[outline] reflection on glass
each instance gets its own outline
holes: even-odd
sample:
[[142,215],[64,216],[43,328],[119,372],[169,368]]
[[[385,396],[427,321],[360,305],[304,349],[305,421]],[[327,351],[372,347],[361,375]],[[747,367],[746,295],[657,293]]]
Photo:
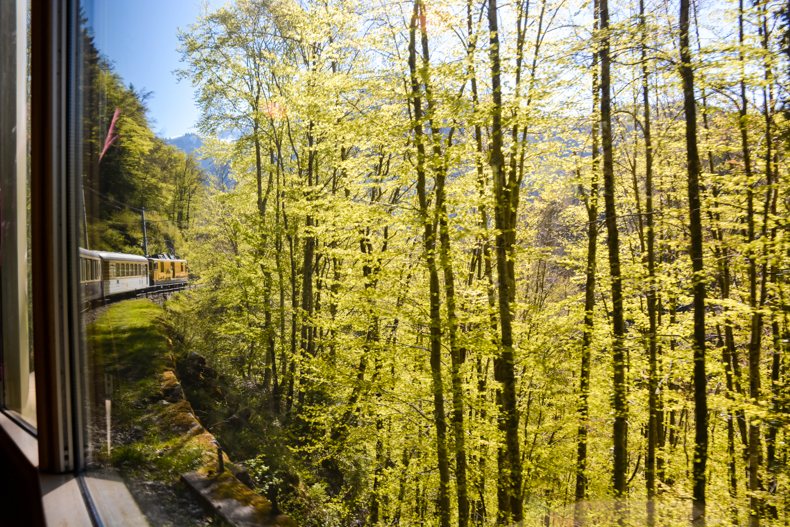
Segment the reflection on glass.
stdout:
[[35,427],[36,423],[35,384],[34,368],[31,350],[28,243],[29,205],[28,187],[29,179],[29,132],[28,4],[26,0],[0,4],[0,31],[2,60],[15,75],[4,75],[0,81],[0,194],[0,273],[2,352],[0,356],[0,382],[2,386],[2,405]]
[[[82,135],[80,146],[82,196],[80,258],[79,270],[84,342],[85,457],[91,476],[114,479],[120,476],[151,524],[184,525],[203,524],[206,513],[185,494],[178,477],[200,462],[202,453],[176,424],[193,418],[173,376],[169,344],[162,328],[163,308],[149,296],[159,299],[184,287],[188,279],[188,261],[179,254],[183,245],[182,229],[190,220],[190,200],[199,185],[201,171],[195,158],[171,145],[154,128],[157,116],[150,106],[158,94],[147,91],[152,76],[141,78],[130,64],[146,63],[153,70],[162,69],[162,56],[176,55],[176,22],[170,16],[187,6],[197,13],[199,2],[166,2],[164,6],[111,1],[83,1],[81,9],[79,81]],[[174,65],[165,66],[152,89],[175,82]],[[172,26],[160,32],[163,20]],[[153,42],[159,49],[146,49]]]

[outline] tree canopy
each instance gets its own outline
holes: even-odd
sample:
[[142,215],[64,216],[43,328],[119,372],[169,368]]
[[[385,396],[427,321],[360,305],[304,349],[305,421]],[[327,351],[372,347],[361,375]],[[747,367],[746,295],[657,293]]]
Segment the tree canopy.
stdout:
[[303,525],[684,525],[783,525],[790,519],[788,270],[790,266],[787,142],[787,5],[776,1],[696,3],[562,0],[363,2],[352,0],[236,0],[205,15],[180,34],[183,78],[192,81],[201,111],[200,128],[212,157],[228,166],[234,185],[211,185],[198,194],[189,159],[173,152],[146,131],[144,97],[116,82],[103,109],[107,116],[120,106],[119,143],[98,168],[131,176],[98,191],[114,198],[121,191],[137,206],[166,211],[184,231],[185,251],[200,286],[167,304],[183,352],[201,354],[223,379],[222,417],[213,431],[236,458],[246,459],[257,488]]

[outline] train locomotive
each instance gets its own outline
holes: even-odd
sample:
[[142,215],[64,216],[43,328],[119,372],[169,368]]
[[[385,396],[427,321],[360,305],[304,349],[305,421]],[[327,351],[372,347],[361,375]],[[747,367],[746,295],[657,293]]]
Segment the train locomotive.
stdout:
[[91,250],[80,248],[80,286],[82,303],[87,304],[99,301],[119,298],[145,292],[154,291],[165,288],[174,288],[183,287],[188,281],[188,265],[186,260],[176,258],[170,255],[162,254],[150,257],[121,253]]

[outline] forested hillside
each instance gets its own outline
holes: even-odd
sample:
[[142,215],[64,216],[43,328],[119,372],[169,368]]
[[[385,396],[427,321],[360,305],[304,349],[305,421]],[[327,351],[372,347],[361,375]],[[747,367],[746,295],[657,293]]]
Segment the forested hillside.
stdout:
[[[730,2],[566,0],[364,2],[353,0],[237,0],[204,16],[180,34],[183,68],[178,74],[193,84],[201,113],[202,153],[229,167],[233,185],[218,184],[194,196],[184,237],[196,288],[167,303],[181,353],[202,356],[213,375],[199,381],[226,413],[207,425],[235,458],[246,459],[256,487],[302,525],[751,525],[786,525],[790,518],[790,308],[790,202],[787,151],[787,4],[772,0]],[[140,191],[140,207],[158,196]]]
[[92,118],[85,134],[83,190],[82,246],[92,249],[144,254],[143,211],[147,211],[146,226],[149,254],[170,253],[184,249],[181,232],[190,225],[196,202],[208,178],[195,157],[168,144],[151,130],[146,103],[150,93],[125,84],[109,62],[97,49],[90,34],[86,32],[82,37],[89,73],[84,77],[90,80],[81,92],[81,103]]

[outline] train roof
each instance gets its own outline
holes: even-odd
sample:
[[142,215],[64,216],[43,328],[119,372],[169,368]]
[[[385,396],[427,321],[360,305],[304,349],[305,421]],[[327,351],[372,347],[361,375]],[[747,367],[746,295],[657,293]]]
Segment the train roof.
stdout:
[[121,261],[138,262],[145,263],[149,260],[143,256],[122,253],[99,251],[93,252],[98,255],[102,260]]
[[98,251],[94,251],[80,247],[79,252],[80,256],[82,256],[92,258],[101,258],[100,254]]
[[173,255],[167,254],[156,254],[158,255],[153,255],[148,258],[150,260],[177,261],[175,262],[186,261],[186,260],[181,258],[177,258]]

